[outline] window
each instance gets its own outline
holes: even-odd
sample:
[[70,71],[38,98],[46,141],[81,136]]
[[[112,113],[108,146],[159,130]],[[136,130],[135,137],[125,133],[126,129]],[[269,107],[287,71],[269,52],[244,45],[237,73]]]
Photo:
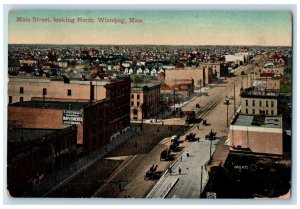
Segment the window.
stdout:
[[274,115],[274,110],[271,110],[271,115]]
[[134,94],[131,94],[131,99],[134,99]]
[[132,100],[131,105],[132,106],[134,106],[134,102]]
[[252,114],[255,114],[255,109],[252,109]]
[[255,100],[253,100],[252,103],[253,106],[255,106]]
[[137,99],[139,100],[140,99],[140,95],[137,95]]
[[271,107],[274,107],[274,101],[271,101]]
[[260,99],[259,104],[260,108],[262,105],[262,101]]
[[23,102],[24,98],[23,100],[23,97],[20,97],[20,102]]
[[269,111],[267,109],[266,111],[266,115],[269,115]]
[[266,107],[268,107],[268,101],[266,101]]
[[72,94],[72,93],[71,89],[68,89],[67,96],[71,96]]
[[12,96],[9,96],[9,104],[13,103],[12,102]]
[[43,95],[47,95],[47,89],[45,88],[43,88]]
[[137,106],[140,106],[140,102],[137,102]]
[[24,94],[24,88],[22,87],[20,87],[20,94]]
[[248,109],[246,107],[245,111],[247,115],[248,113]]
[[246,106],[248,106],[248,100],[246,100]]

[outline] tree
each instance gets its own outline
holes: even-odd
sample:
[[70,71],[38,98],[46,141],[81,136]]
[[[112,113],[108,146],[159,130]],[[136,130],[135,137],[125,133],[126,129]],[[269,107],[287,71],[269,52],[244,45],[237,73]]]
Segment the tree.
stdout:
[[132,78],[132,82],[135,83],[142,83],[142,79],[141,76],[137,75],[134,75]]

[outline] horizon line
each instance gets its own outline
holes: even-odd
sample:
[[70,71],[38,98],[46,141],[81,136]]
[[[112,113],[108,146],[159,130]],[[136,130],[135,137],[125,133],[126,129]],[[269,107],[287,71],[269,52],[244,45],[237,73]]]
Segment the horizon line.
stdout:
[[252,44],[254,45],[240,44],[225,45],[219,44],[207,44],[203,45],[195,44],[196,45],[189,44],[183,45],[185,44],[86,44],[78,43],[66,44],[48,43],[8,43],[8,45],[84,45],[89,46],[87,45],[100,46],[102,45],[107,46],[236,46],[255,47],[293,47],[293,45],[258,45]]

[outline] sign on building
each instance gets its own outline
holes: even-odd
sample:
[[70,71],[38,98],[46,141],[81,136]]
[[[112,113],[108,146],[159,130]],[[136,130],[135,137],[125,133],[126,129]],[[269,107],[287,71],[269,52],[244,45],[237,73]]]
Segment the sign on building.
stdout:
[[80,111],[64,110],[63,113],[63,123],[66,124],[82,124],[83,119],[82,116],[82,112]]

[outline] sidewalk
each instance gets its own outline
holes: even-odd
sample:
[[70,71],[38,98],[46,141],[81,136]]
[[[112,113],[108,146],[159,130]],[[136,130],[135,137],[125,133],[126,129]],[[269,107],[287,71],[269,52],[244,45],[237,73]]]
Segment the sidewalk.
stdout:
[[133,129],[129,129],[126,133],[122,134],[109,144],[90,154],[76,161],[66,168],[61,170],[54,174],[48,177],[44,180],[38,185],[31,189],[29,191],[25,196],[32,197],[44,197],[48,195],[52,192],[58,189],[65,184],[69,182],[77,176],[82,172],[91,166],[96,162],[104,157],[104,156],[126,140],[131,137],[136,133]]
[[[200,194],[201,168],[202,165],[202,191],[205,187],[206,183],[208,180],[208,173],[206,167],[206,165],[209,160],[209,155],[210,141],[201,137],[200,142],[193,142],[193,144],[185,150],[181,156],[170,166],[172,173],[166,171],[157,183],[148,194],[145,198],[199,198]],[[219,143],[219,139],[212,141],[212,155],[216,149],[216,145]],[[186,155],[186,150],[187,150],[190,155],[188,158]],[[181,170],[181,174],[179,174],[179,167]]]

